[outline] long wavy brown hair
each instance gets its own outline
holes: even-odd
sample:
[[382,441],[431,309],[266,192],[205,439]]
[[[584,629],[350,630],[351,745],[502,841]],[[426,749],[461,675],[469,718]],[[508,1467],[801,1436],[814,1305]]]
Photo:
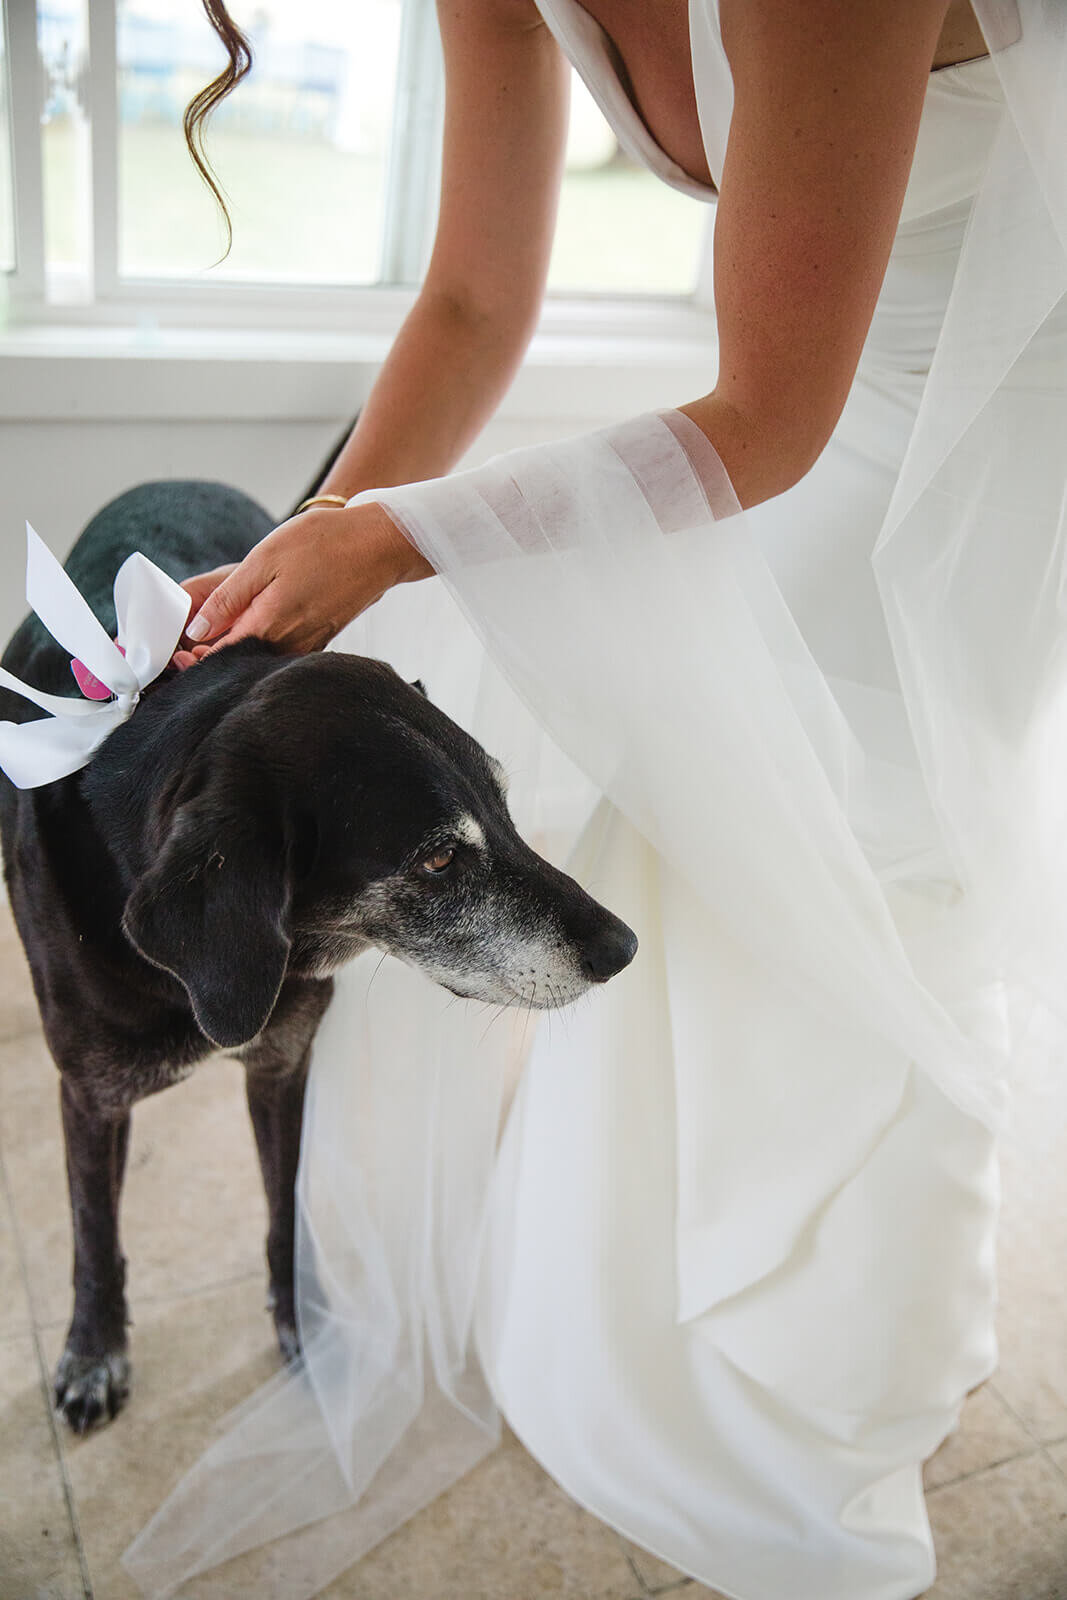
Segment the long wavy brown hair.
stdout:
[[224,218],[227,240],[223,260],[232,247],[232,226],[223,191],[207,156],[204,142],[206,121],[210,114],[248,73],[252,65],[252,50],[249,41],[232,20],[222,0],[201,0],[202,7],[212,28],[226,49],[228,60],[223,70],[191,100],[184,113],[183,126],[186,145],[201,177],[214,196]]

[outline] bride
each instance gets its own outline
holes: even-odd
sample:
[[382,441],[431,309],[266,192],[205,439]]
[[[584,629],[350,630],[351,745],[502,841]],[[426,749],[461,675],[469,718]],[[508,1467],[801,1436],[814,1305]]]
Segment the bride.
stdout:
[[[309,1088],[300,1186],[303,1372],[269,1385],[177,1489],[125,1557],[146,1592],[168,1594],[196,1571],[313,1522],[272,1557],[272,1594],[309,1596],[492,1447],[497,1409],[569,1494],[640,1544],[736,1600],[914,1600],[935,1572],[920,1471],[994,1364],[995,1135],[1023,1029],[1057,995],[1066,949],[1067,668],[1060,625],[1067,483],[1067,15],[1036,0],[902,0],[884,7],[760,0],[440,0],[447,98],[441,217],[426,282],[353,433],[314,500],[241,563],[188,584],[199,611],[180,664],[253,631],[296,651],[340,641],[424,672],[447,707],[518,771],[521,819],[572,851],[572,868],[640,932],[642,956],[598,1001],[534,1040],[499,1144],[496,1123],[512,1038],[449,1011],[409,972],[351,970],[320,1038]],[[445,477],[494,409],[522,356],[542,295],[563,153],[567,56],[582,73],[627,151],[698,200],[719,196],[714,250],[720,370],[708,393],[681,406]],[[240,70],[240,37],[218,0],[207,9]]]

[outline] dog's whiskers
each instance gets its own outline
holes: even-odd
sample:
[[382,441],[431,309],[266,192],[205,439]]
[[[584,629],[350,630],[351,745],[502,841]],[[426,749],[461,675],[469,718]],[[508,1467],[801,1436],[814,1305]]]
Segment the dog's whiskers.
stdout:
[[484,1044],[489,1032],[495,1024],[508,1008],[506,1002],[497,1006],[494,1016],[490,1020],[481,1036],[479,1040],[479,1048]]
[[366,1002],[369,1004],[370,991],[387,958],[388,952],[382,952],[381,956],[374,969],[367,986],[365,997]]
[[519,1048],[519,1058],[525,1060],[526,1043],[530,1020],[533,1009],[532,1002],[527,1002],[525,1009],[526,1014],[525,1016]]

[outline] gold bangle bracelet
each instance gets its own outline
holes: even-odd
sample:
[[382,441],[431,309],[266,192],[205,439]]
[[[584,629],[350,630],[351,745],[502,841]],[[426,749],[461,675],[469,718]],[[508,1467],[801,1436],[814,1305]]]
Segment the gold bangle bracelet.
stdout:
[[299,504],[294,513],[295,516],[308,509],[319,506],[337,508],[346,507],[349,497],[337,494],[321,494],[310,497]]

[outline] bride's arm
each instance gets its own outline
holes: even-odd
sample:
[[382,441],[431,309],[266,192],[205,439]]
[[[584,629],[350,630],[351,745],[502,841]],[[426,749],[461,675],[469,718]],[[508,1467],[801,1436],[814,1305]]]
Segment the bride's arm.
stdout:
[[720,0],[723,39],[734,79],[735,102],[716,218],[714,278],[720,349],[719,379],[713,392],[683,409],[701,428],[720,454],[743,506],[753,505],[791,487],[811,467],[828,441],[849,392],[886,268],[907,185],[929,73],[946,9],[946,0],[804,0]]
[[[361,491],[437,476],[452,468],[496,408],[515,374],[535,327],[546,280],[566,142],[569,67],[530,0],[437,0],[445,63],[446,97],[441,202],[433,252],[422,289],[391,350],[351,436],[320,487],[321,492],[353,496]],[[223,583],[224,569],[185,582],[205,625],[188,637],[215,639],[226,630],[224,643],[255,633],[294,651],[318,648],[392,584],[428,574],[430,570],[377,505],[350,511],[311,509],[271,533]],[[177,664],[190,665],[193,655],[180,651]]]
[[530,0],[439,0],[438,11],[445,66],[446,99],[440,213],[430,262],[418,300],[397,337],[351,437],[324,482],[324,491],[352,496],[367,488],[413,481],[445,473],[458,461],[500,403],[520,364],[538,318],[547,275],[566,140],[569,68]]

